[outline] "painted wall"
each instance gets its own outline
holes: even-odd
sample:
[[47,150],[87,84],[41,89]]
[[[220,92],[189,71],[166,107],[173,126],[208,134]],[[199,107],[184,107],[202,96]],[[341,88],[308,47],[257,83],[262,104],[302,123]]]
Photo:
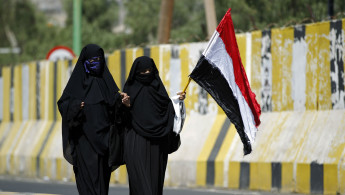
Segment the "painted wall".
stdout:
[[[294,191],[304,193],[323,193],[328,194],[345,193],[345,85],[344,81],[345,19],[341,20],[238,34],[237,40],[242,60],[253,91],[263,111],[253,153],[243,157],[242,145],[234,127],[212,98],[194,82],[190,84],[185,101],[188,115],[182,134],[182,145],[178,152],[170,155],[166,175],[166,185],[175,186],[213,186],[238,189]],[[56,104],[73,70],[76,59],[69,61],[48,62],[43,60],[0,69],[0,173],[26,177],[68,181],[75,179],[71,166],[62,158],[61,120]],[[117,84],[122,88],[134,59],[145,54],[153,58],[168,92],[170,96],[185,87],[189,75],[207,44],[207,42],[172,45],[160,45],[143,48],[136,48],[117,50],[107,56],[107,64]],[[127,184],[126,167],[122,166],[112,174],[111,183]]]

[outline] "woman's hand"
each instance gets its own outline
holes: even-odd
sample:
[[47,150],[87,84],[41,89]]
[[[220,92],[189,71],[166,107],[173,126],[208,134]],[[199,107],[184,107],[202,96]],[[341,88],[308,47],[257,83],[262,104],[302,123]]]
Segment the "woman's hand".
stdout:
[[84,102],[81,102],[80,109],[83,109],[84,105]]
[[130,107],[130,96],[129,96],[125,93],[121,92],[120,94],[122,99],[122,103],[127,107]]
[[184,92],[178,92],[177,95],[181,96],[179,98],[180,100],[184,100],[186,96],[186,93]]

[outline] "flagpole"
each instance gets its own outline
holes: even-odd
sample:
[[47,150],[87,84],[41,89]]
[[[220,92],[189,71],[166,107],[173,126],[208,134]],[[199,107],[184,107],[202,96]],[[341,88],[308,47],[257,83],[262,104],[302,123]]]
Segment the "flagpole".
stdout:
[[183,93],[185,93],[187,88],[188,88],[189,85],[192,79],[189,77],[189,79],[183,91]]

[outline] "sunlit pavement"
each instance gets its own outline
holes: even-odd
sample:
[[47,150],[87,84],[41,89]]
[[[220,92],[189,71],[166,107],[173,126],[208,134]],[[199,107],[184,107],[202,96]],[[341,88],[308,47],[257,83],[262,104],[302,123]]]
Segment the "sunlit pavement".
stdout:
[[[40,180],[30,179],[15,178],[0,176],[0,195],[20,195],[24,194],[29,195],[46,195],[50,194],[73,195],[78,194],[77,189],[75,183],[69,182],[53,182]],[[212,189],[210,188],[178,188],[164,187],[164,195],[265,195],[282,194],[289,195],[285,193],[271,192],[257,192],[241,190]],[[109,192],[109,195],[129,195],[129,190],[127,185],[115,185],[111,184]]]

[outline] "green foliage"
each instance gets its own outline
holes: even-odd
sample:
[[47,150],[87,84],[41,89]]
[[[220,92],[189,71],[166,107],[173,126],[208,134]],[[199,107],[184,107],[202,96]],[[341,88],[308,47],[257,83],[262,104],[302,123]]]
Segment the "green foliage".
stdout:
[[[103,47],[107,53],[122,48],[148,45],[157,43],[157,33],[161,0],[123,0],[126,13],[125,24],[127,33],[113,33],[112,28],[117,24],[119,12],[117,0],[82,0],[82,46],[91,43],[96,43]],[[21,50],[21,54],[0,54],[0,65],[13,64],[35,60],[44,59],[49,50],[54,46],[61,45],[72,47],[73,21],[73,0],[63,0],[64,8],[68,16],[65,27],[52,26],[48,23],[44,14],[40,12],[32,5],[30,0],[0,0],[0,47],[10,47],[11,43],[7,35],[8,30],[14,34]],[[228,8],[232,8],[232,15],[236,32],[243,32],[266,29],[277,27],[328,20],[328,1],[322,0],[214,0],[215,4],[217,21],[221,20]],[[207,36],[204,3],[200,0],[175,0],[174,4],[170,43],[177,43],[206,41]],[[335,19],[345,18],[345,0],[334,0],[334,7]]]
[[34,6],[29,1],[23,0],[10,1],[2,0],[0,2],[8,6],[6,10],[3,6],[1,17],[1,26],[3,27],[0,31],[1,40],[7,40],[0,43],[0,47],[10,47],[11,45],[5,32],[5,26],[14,34],[16,39],[21,50],[21,54],[1,54],[0,63],[1,65],[8,64],[15,64],[21,62],[25,62],[40,59],[44,59],[49,50],[54,46],[61,44],[69,46],[69,43],[59,37],[67,37],[66,30],[58,27],[50,26],[48,24],[43,13],[36,11]]
[[159,18],[160,0],[148,0],[144,1],[140,0],[127,0],[125,4],[127,11],[126,19],[125,21],[129,28],[132,33],[129,35],[128,44],[138,45],[141,44],[153,43],[156,42],[157,33]]

